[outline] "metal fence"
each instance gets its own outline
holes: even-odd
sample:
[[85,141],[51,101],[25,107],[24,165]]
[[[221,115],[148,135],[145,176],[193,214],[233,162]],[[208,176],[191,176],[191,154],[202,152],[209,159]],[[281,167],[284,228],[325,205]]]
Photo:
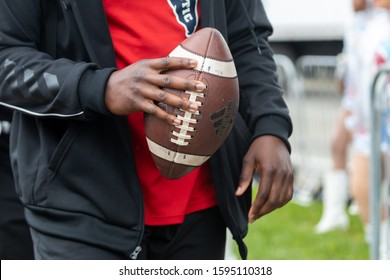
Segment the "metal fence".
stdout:
[[336,121],[341,101],[341,98],[335,78],[335,74],[337,63],[336,57],[332,56],[302,56],[294,64],[288,57],[281,55],[274,55],[278,68],[279,80],[285,90],[285,99],[290,109],[291,115],[294,125],[294,132],[290,140],[292,147],[292,160],[295,171],[296,189],[295,201],[301,204],[306,205],[310,204],[313,198],[320,191],[323,179],[323,174],[331,167],[331,153],[330,148],[331,134]]
[[371,259],[379,259],[380,254],[389,258],[390,254],[390,159],[390,63],[379,70],[375,77],[372,89],[371,102],[371,141],[370,182],[370,219],[373,231],[372,242],[370,249]]
[[[332,162],[330,147],[332,132],[337,119],[342,97],[335,76],[338,59],[334,56],[301,56],[294,64],[288,57],[281,55],[275,55],[275,60],[278,68],[279,80],[285,91],[285,100],[289,107],[294,125],[294,132],[290,140],[292,147],[292,162],[295,173],[295,186],[297,193],[294,197],[295,202],[305,205],[309,205],[321,189],[324,175],[331,167]],[[387,256],[390,255],[390,138],[390,64],[382,68],[376,76],[372,90],[371,108],[372,112],[371,129],[371,149],[372,155],[370,159],[370,217],[373,234],[370,246],[370,259],[379,259],[379,250],[387,250]]]

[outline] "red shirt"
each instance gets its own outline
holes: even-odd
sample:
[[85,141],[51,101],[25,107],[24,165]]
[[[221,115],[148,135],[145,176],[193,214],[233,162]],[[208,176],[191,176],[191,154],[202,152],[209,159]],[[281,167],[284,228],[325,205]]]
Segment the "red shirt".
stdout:
[[[194,31],[199,18],[199,6],[191,8],[186,5],[190,3],[197,4],[197,1],[164,0],[130,1],[112,0],[103,0],[104,5],[114,46],[118,68],[121,69],[141,59],[165,57],[182,41],[186,38],[186,34]],[[128,116],[128,121],[131,128],[134,152],[137,165],[137,170],[144,195],[145,225],[165,225],[182,223],[186,214],[208,208],[217,205],[209,167],[207,163],[185,176],[175,180],[170,180],[161,176],[152,158],[147,145],[143,124],[143,112],[137,112]]]

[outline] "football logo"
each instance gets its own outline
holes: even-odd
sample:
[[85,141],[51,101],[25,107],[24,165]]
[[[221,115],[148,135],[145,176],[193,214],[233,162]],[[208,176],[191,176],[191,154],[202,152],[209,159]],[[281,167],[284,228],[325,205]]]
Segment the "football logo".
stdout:
[[234,115],[235,107],[232,101],[228,102],[228,106],[223,108],[216,112],[210,115],[210,119],[213,123],[214,128],[215,130],[215,134],[218,136],[225,136],[235,117]]

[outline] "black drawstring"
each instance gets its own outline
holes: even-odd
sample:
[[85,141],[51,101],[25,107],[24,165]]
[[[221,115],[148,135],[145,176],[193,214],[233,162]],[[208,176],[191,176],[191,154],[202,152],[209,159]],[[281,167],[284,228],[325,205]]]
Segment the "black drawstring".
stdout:
[[250,17],[247,9],[243,0],[240,0],[240,2],[243,8],[245,15],[246,16],[250,31],[256,43],[258,51],[260,55],[262,54],[259,42],[254,29],[255,29],[255,27]]

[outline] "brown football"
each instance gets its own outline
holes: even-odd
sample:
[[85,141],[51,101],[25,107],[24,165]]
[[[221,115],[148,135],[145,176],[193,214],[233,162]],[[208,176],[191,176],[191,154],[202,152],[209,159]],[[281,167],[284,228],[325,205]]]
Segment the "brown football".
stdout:
[[195,113],[186,112],[162,103],[157,104],[168,112],[175,114],[183,123],[178,126],[170,125],[152,115],[145,114],[145,131],[149,149],[156,165],[163,176],[170,179],[180,178],[200,166],[210,158],[222,144],[230,132],[237,114],[239,102],[239,89],[237,75],[233,59],[227,44],[220,32],[213,28],[203,28],[190,36],[170,53],[169,57],[183,57],[196,59],[198,63],[196,68],[189,70],[179,70],[167,71],[168,74],[192,80],[197,80],[202,82],[208,87],[204,93],[199,93],[187,91],[176,91],[168,89],[164,90],[198,103],[200,109]]

